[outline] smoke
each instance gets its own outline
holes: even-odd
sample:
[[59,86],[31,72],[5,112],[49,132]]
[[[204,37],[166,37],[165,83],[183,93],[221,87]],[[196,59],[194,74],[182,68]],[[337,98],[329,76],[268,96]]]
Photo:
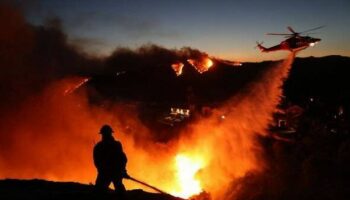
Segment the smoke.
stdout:
[[[69,126],[65,121],[65,115],[75,103],[66,101],[69,97],[58,99],[59,94],[64,94],[57,88],[59,84],[66,85],[61,81],[64,77],[77,76],[86,76],[89,68],[97,63],[80,53],[72,46],[67,45],[66,36],[60,29],[60,21],[56,19],[48,20],[46,26],[34,27],[27,23],[18,9],[7,5],[0,5],[0,21],[2,25],[0,33],[0,96],[1,100],[0,107],[0,157],[1,177],[46,177],[53,168],[61,168],[62,173],[67,165],[57,160],[60,164],[53,162],[58,156],[63,158],[64,152],[58,153],[54,147],[58,147],[68,141],[68,137],[59,137],[59,135],[68,132],[68,136],[73,136],[73,132],[69,132]],[[79,121],[77,114],[79,110],[75,110],[77,113],[70,115],[71,125]]]
[[102,124],[109,123],[116,129],[116,137],[126,144],[124,149],[130,157],[128,169],[132,172],[142,172],[143,165],[140,166],[138,162],[142,162],[149,167],[160,161],[163,156],[159,158],[152,158],[152,154],[161,149],[166,154],[170,149],[151,142],[150,132],[133,116],[137,115],[135,106],[131,105],[114,105],[107,113],[104,109],[89,105],[85,92],[75,94],[65,95],[66,89],[77,83],[76,78],[66,78],[48,85],[40,94],[30,96],[26,101],[18,105],[18,108],[1,120],[1,171],[0,176],[14,178],[42,178],[52,180],[78,181],[86,183],[94,182],[95,174],[95,170],[92,161],[92,149],[94,145],[99,139],[98,131]]
[[0,94],[3,100],[0,106],[5,109],[8,105],[15,105],[33,93],[39,92],[49,83],[53,81],[69,75],[73,76],[84,75],[92,65],[96,64],[80,53],[72,46],[67,45],[66,41],[67,37],[60,29],[60,20],[56,19],[48,19],[45,26],[37,27],[31,26],[26,22],[18,9],[5,5],[0,5],[1,14],[0,21],[2,24],[2,29],[0,35],[0,48],[1,56],[0,61],[1,69],[0,79],[1,83]]
[[[265,162],[261,155],[263,150],[257,140],[258,135],[263,137],[282,94],[281,86],[288,73],[294,58],[293,53],[284,61],[266,68],[255,76],[231,98],[213,112],[210,117],[200,118],[181,131],[178,138],[171,134],[166,142],[159,142],[155,138],[158,130],[151,130],[143,124],[139,118],[138,104],[130,101],[121,103],[104,102],[97,106],[90,104],[91,98],[101,95],[98,90],[83,89],[69,95],[64,95],[67,88],[71,88],[86,77],[97,77],[112,74],[125,71],[129,74],[138,74],[137,79],[125,86],[127,92],[132,88],[139,88],[135,91],[152,91],[166,81],[196,81],[200,75],[191,66],[184,66],[184,78],[178,80],[170,65],[176,62],[186,63],[187,58],[196,59],[207,57],[205,53],[189,48],[170,50],[154,45],[146,45],[138,49],[117,48],[112,55],[102,60],[91,58],[78,51],[74,46],[67,44],[67,36],[61,31],[60,21],[56,19],[50,20],[45,26],[35,27],[27,24],[18,10],[0,5],[0,21],[3,27],[0,36],[0,82],[1,108],[0,120],[0,177],[23,178],[43,178],[53,180],[71,180],[88,183],[94,181],[95,175],[91,154],[93,146],[99,139],[97,133],[102,124],[109,123],[116,129],[116,138],[121,140],[129,159],[128,170],[131,175],[158,186],[165,191],[171,191],[178,186],[174,161],[176,155],[181,154],[204,161],[202,168],[196,175],[205,190],[213,194],[214,199],[235,199],[239,189],[234,183],[251,173],[259,173],[265,169]],[[163,92],[172,97],[171,88],[161,87],[152,94],[150,99],[157,97]],[[147,85],[148,74],[158,74],[159,82],[153,81],[154,85]],[[140,92],[134,96],[140,99],[147,94]],[[130,183],[126,183],[130,188],[135,186]],[[204,84],[195,87],[205,88]],[[179,86],[186,88],[187,84]],[[111,89],[113,85],[105,89]],[[149,90],[143,90],[145,86]]]
[[172,71],[170,65],[177,61],[184,62],[189,58],[199,59],[208,55],[198,50],[189,48],[190,47],[184,47],[179,50],[175,49],[167,49],[156,45],[148,44],[149,45],[144,45],[139,48],[134,50],[127,48],[117,48],[106,60],[105,67],[112,72],[125,70],[128,71],[132,71],[146,69],[152,69]]
[[89,128],[94,127],[95,121],[89,121],[93,117],[83,111],[84,102],[78,102],[74,96],[63,96],[65,88],[61,86],[68,81],[59,81],[44,89],[42,93],[30,97],[23,103],[19,105],[17,109],[10,114],[8,114],[6,119],[2,121],[2,136],[9,135],[6,139],[2,139],[2,144],[9,144],[2,150],[1,161],[3,164],[1,172],[1,177],[33,178],[38,177],[58,180],[66,180],[72,178],[78,169],[83,175],[85,173],[84,169],[79,169],[82,163],[88,164],[86,159],[82,159],[81,154],[88,153],[84,145],[86,140],[92,143],[93,137],[84,134],[89,134]]
[[212,193],[215,199],[235,199],[236,188],[230,186],[233,181],[238,180],[248,174],[262,172],[265,168],[265,162],[261,156],[263,151],[256,137],[260,135],[264,136],[269,125],[272,121],[272,116],[280,100],[282,93],[282,86],[283,82],[287,77],[295,55],[291,54],[286,60],[282,61],[278,64],[271,66],[249,84],[247,88],[242,88],[241,92],[229,99],[225,105],[218,109],[210,119],[202,119],[193,125],[190,138],[184,138],[184,144],[180,150],[190,154],[204,155],[207,165],[200,173],[199,175],[204,184],[204,188]]
[[[117,130],[117,138],[126,143],[125,150],[128,155],[133,155],[129,162],[129,170],[140,177],[146,174],[152,174],[150,180],[156,179],[161,180],[166,173],[169,180],[173,178],[168,166],[163,170],[159,170],[159,163],[172,165],[169,152],[175,152],[173,145],[157,144],[153,139],[154,134],[143,125],[138,118],[137,105],[131,103],[126,105],[113,103],[107,108],[96,107],[90,104],[85,90],[65,96],[67,89],[73,88],[87,77],[95,76],[117,72],[121,70],[134,71],[142,71],[142,67],[155,67],[164,70],[156,73],[168,72],[174,75],[169,65],[174,61],[191,57],[196,58],[204,54],[200,51],[184,48],[178,51],[170,50],[153,45],[146,45],[134,51],[126,48],[119,48],[109,57],[103,60],[88,57],[71,45],[67,44],[67,37],[61,30],[61,21],[57,19],[48,19],[44,26],[33,26],[27,23],[21,14],[20,10],[7,5],[0,5],[0,20],[2,27],[0,38],[0,81],[1,109],[0,120],[0,177],[27,178],[43,178],[53,180],[74,180],[84,182],[94,182],[95,170],[92,164],[91,153],[94,143],[99,140],[97,132],[102,124],[109,123]],[[144,163],[147,167],[141,166],[139,162]],[[156,152],[160,158],[153,157]]]

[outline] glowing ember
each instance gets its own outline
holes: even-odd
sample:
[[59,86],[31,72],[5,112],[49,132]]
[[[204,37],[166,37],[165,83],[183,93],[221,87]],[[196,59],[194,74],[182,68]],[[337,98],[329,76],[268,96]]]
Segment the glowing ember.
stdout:
[[191,65],[195,67],[196,61],[193,59],[188,59],[187,62],[191,64]]
[[213,66],[213,63],[211,59],[207,58],[205,60],[205,67],[208,69]]
[[68,95],[72,93],[83,85],[88,81],[91,79],[89,78],[83,78],[82,80],[78,80],[80,81],[76,84],[67,88],[64,92],[64,95]]
[[199,60],[189,59],[186,61],[193,66],[199,73],[202,73],[207,71],[213,66],[213,62],[212,60],[208,58],[204,58],[204,59],[197,61]]
[[173,195],[181,197],[186,199],[194,195],[201,193],[204,190],[202,190],[200,181],[195,177],[199,170],[203,168],[204,163],[202,159],[198,158],[194,158],[187,156],[183,154],[178,154],[175,158],[177,174],[177,179],[179,186],[177,189],[170,193],[174,194]]
[[238,66],[236,67],[241,66],[242,66],[242,63],[240,62],[235,62],[234,61],[233,66]]
[[180,63],[175,63],[171,65],[172,68],[175,72],[177,76],[179,76],[183,73],[182,72],[184,65],[183,63],[179,62]]

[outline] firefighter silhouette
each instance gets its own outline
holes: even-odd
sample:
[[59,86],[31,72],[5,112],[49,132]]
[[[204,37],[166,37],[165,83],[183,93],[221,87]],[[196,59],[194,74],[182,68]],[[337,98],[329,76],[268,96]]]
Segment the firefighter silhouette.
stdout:
[[125,188],[122,182],[122,178],[127,178],[129,177],[126,171],[127,158],[119,141],[115,140],[112,134],[114,132],[112,128],[108,125],[103,125],[99,132],[103,138],[94,146],[93,153],[94,164],[97,169],[97,176],[95,186],[98,192],[104,192],[108,191],[109,186],[112,181],[116,192],[121,195],[125,193]]

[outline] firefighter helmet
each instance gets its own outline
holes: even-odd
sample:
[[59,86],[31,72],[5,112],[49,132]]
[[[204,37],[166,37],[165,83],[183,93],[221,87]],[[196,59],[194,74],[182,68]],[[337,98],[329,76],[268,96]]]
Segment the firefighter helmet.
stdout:
[[112,128],[110,128],[112,127],[106,124],[107,125],[103,125],[101,128],[99,133],[102,134],[109,134],[114,132]]

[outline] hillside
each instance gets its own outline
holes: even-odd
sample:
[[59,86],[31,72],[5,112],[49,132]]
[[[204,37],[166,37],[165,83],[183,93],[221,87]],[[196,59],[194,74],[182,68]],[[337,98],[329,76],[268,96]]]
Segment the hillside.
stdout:
[[[45,199],[59,200],[68,199],[84,199],[88,200],[107,199],[115,199],[117,198],[113,193],[102,195],[94,193],[94,189],[92,185],[86,185],[78,183],[70,182],[55,182],[35,179],[31,180],[24,180],[7,179],[3,180],[0,180],[0,199],[5,200],[30,199],[38,200]],[[180,198],[176,198],[169,196],[161,194],[151,193],[140,190],[131,190],[126,193],[125,200],[181,200]]]

